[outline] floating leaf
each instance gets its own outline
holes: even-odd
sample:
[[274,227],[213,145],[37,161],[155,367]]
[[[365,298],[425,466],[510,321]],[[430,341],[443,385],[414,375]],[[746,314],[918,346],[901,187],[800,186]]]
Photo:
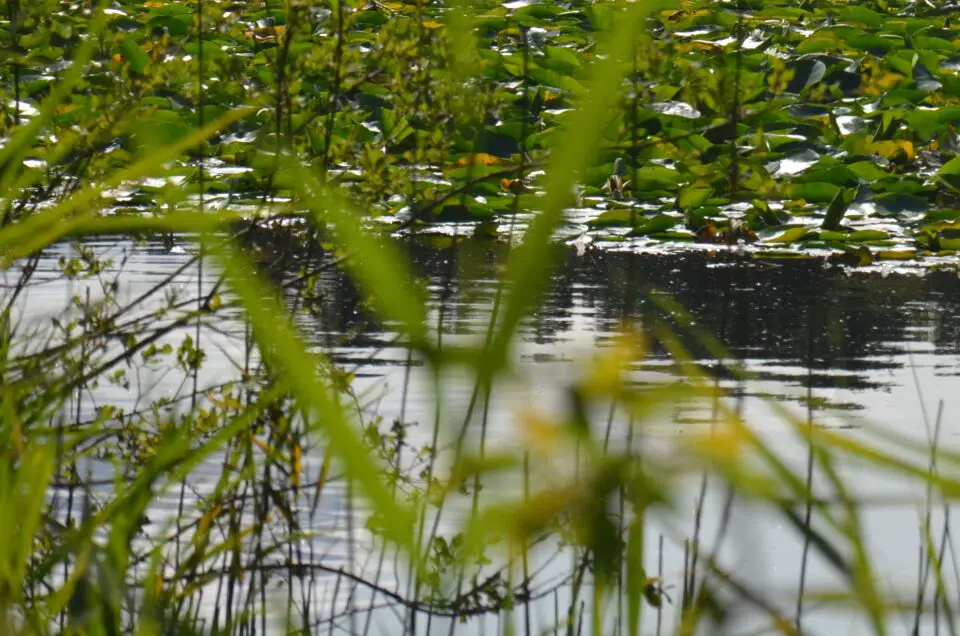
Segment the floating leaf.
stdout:
[[865,7],[854,5],[844,6],[839,12],[838,16],[841,21],[860,24],[875,28],[879,28],[886,22],[887,18],[883,15]]
[[787,229],[781,233],[769,238],[765,239],[765,242],[770,243],[792,243],[800,240],[809,235],[811,231],[809,227],[802,226],[800,227],[792,227]]
[[819,232],[818,238],[822,241],[829,242],[844,242],[849,240],[849,235],[845,232],[837,230],[823,230]]
[[809,87],[818,82],[824,77],[827,67],[823,62],[817,59],[808,58],[799,60],[794,66],[794,75],[786,90],[792,93],[798,93],[804,89]]
[[905,158],[910,161],[914,160],[916,155],[914,146],[912,142],[908,140],[887,140],[883,141],[870,143],[867,147],[870,152],[887,159],[900,159]]
[[559,61],[571,67],[580,68],[582,65],[580,58],[570,49],[556,46],[547,46],[544,51],[548,59]]
[[955,176],[960,175],[960,155],[958,155],[948,161],[939,169],[937,174],[940,176],[949,175]]
[[911,260],[917,256],[917,251],[914,249],[899,249],[897,250],[880,250],[875,253],[876,258],[879,260]]
[[609,210],[601,214],[594,219],[588,221],[588,225],[593,227],[630,226],[634,224],[634,219],[638,216],[635,210],[623,208],[616,208],[618,209]]
[[671,229],[679,222],[678,218],[664,214],[658,214],[648,220],[642,225],[631,232],[634,236],[645,235],[666,231]]
[[889,233],[881,230],[872,229],[855,231],[848,235],[848,240],[852,242],[857,242],[880,241],[890,238]]
[[702,206],[713,195],[713,190],[710,188],[692,187],[682,188],[678,193],[676,204],[677,210],[686,211]]
[[815,203],[822,203],[831,202],[842,188],[831,183],[819,182],[813,183],[802,183],[793,185],[788,191],[790,196],[795,199],[801,199]]
[[861,179],[869,183],[886,177],[889,174],[872,161],[860,161],[848,165],[847,168]]

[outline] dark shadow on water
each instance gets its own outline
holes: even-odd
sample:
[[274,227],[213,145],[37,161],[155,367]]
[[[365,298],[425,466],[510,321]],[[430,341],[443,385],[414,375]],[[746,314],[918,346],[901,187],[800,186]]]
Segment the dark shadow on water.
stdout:
[[[944,356],[960,353],[960,278],[948,272],[932,272],[924,277],[909,273],[880,275],[827,266],[821,261],[762,262],[703,252],[667,255],[637,254],[592,250],[579,255],[573,248],[564,250],[541,309],[527,320],[522,337],[536,345],[562,345],[575,335],[588,337],[601,347],[624,322],[643,327],[658,319],[676,327],[685,347],[715,375],[719,371],[698,333],[708,333],[720,339],[733,359],[749,360],[757,380],[826,389],[877,390],[889,384],[888,372],[905,367],[910,350]],[[444,334],[477,334],[485,327],[509,248],[502,242],[420,236],[403,243],[416,272],[426,280],[432,309],[443,309]],[[395,355],[366,357],[372,351],[395,346],[392,335],[384,332],[363,305],[361,296],[343,272],[330,267],[317,277],[316,294],[301,325],[319,345],[334,352],[344,362],[385,366],[405,364]],[[651,293],[664,293],[691,313],[696,328],[683,328],[651,300]],[[666,349],[654,342],[649,358],[659,372],[670,373]],[[280,279],[297,276],[297,269],[274,273]],[[539,362],[563,357],[559,349]],[[954,366],[947,364],[938,373],[949,375]]]

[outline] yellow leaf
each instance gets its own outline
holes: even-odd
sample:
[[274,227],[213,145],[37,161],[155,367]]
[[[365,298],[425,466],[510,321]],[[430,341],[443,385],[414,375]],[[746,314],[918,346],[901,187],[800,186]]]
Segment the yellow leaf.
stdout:
[[472,165],[479,165],[490,166],[499,164],[501,161],[498,157],[485,153],[478,153],[474,155],[463,157],[457,160],[456,165],[458,167],[464,167]]
[[439,22],[431,20],[427,20],[422,23],[422,27],[429,29],[435,29],[440,28],[444,25]]
[[520,179],[514,179],[505,178],[500,181],[500,186],[502,190],[515,193],[523,192],[527,190]]
[[740,429],[727,429],[725,430],[703,432],[692,437],[691,441],[692,451],[696,454],[716,462],[730,466],[738,465],[742,460],[742,453],[750,441]]
[[911,161],[915,158],[915,149],[913,143],[908,140],[887,140],[883,141],[870,143],[867,147],[869,152],[888,159],[905,158]]
[[294,444],[292,452],[292,480],[295,488],[299,488],[302,471],[302,448],[298,441]]
[[679,10],[665,10],[661,12],[661,16],[671,21],[677,21],[685,19],[705,16],[709,14],[709,11],[705,9],[697,10],[687,10],[681,9]]
[[692,53],[690,52],[709,54],[722,54],[725,48],[712,42],[698,40],[696,41],[679,43],[675,48],[676,51],[680,53]]
[[312,512],[316,512],[324,487],[328,480],[333,456],[333,452],[332,447],[328,445],[325,451],[321,467],[320,473],[317,480],[313,501],[311,507]]
[[264,442],[255,436],[251,436],[251,440],[253,444],[259,448],[265,453],[269,455],[273,454],[273,449]]
[[206,512],[201,518],[198,523],[197,534],[202,536],[208,532],[213,521],[222,511],[222,506],[218,504]]
[[526,407],[521,414],[522,431],[528,446],[532,448],[535,453],[544,456],[550,456],[554,454],[561,438],[560,431],[555,423],[542,413]]
[[774,622],[774,627],[779,633],[788,636],[793,636],[799,633],[797,629],[789,620],[781,616],[777,616]]
[[644,348],[641,340],[635,334],[625,333],[616,337],[613,346],[606,348],[601,356],[595,359],[583,383],[584,392],[588,395],[607,395],[616,393],[621,386],[623,372],[627,369],[631,362],[637,358]]
[[915,258],[917,254],[917,251],[912,249],[902,249],[898,250],[881,250],[876,253],[877,258],[880,260],[911,260]]

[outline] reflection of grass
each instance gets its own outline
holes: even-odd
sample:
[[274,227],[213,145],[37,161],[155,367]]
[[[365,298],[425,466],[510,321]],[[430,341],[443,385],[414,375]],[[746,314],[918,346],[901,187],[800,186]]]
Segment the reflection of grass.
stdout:
[[[927,446],[896,438],[899,455],[883,449],[893,433],[854,437],[818,427],[814,414],[831,405],[812,393],[817,379],[808,360],[806,418],[767,401],[809,455],[801,472],[742,418],[743,383],[753,379],[716,338],[695,328],[688,313],[664,294],[649,297],[665,313],[641,335],[626,328],[563,391],[566,408],[550,414],[532,398],[517,415],[516,440],[493,440],[490,417],[498,382],[511,380],[511,354],[522,325],[541,305],[560,255],[552,240],[574,198],[570,185],[591,179],[627,75],[633,90],[666,62],[646,34],[646,18],[690,11],[667,2],[591,3],[584,15],[605,35],[576,55],[566,48],[531,51],[529,22],[501,29],[523,43],[500,63],[521,82],[508,101],[539,112],[559,97],[531,84],[538,77],[562,82],[577,102],[549,140],[543,197],[532,201],[522,181],[539,162],[527,156],[547,140],[525,114],[520,123],[506,218],[532,207],[538,210],[503,269],[484,340],[472,347],[447,342],[445,303],[429,325],[426,294],[397,246],[361,223],[367,211],[341,188],[344,146],[372,123],[338,119],[355,102],[384,102],[384,91],[362,92],[354,82],[363,62],[351,38],[372,35],[368,29],[346,29],[402,10],[387,4],[364,10],[336,2],[329,59],[314,59],[294,34],[310,23],[299,7],[268,17],[249,36],[257,84],[270,87],[244,107],[207,110],[225,91],[249,89],[233,75],[215,88],[205,60],[224,51],[208,40],[171,64],[192,71],[177,99],[198,110],[195,129],[149,87],[172,80],[149,54],[202,26],[216,12],[199,1],[153,17],[159,41],[111,40],[123,52],[102,60],[96,48],[104,13],[98,10],[88,38],[32,120],[20,122],[19,105],[0,159],[0,190],[5,208],[0,238],[4,262],[20,271],[1,319],[0,511],[0,601],[4,633],[59,631],[86,633],[343,629],[355,634],[372,628],[375,608],[386,605],[405,631],[457,630],[459,620],[496,615],[506,627],[534,634],[534,615],[553,607],[548,625],[568,633],[638,633],[653,610],[659,632],[665,604],[674,604],[678,634],[729,630],[745,605],[782,633],[800,632],[805,601],[845,602],[867,617],[875,633],[886,633],[900,601],[883,592],[867,545],[861,507],[839,471],[842,462],[856,459],[928,488],[921,544],[924,565],[914,607],[918,626],[932,585],[934,620],[953,625],[945,572],[951,542],[947,520],[937,537],[931,515],[937,501],[960,494],[954,472],[960,457],[939,447],[940,416]],[[447,201],[428,180],[402,177],[402,170],[447,171],[465,183],[502,160],[475,147],[489,120],[468,109],[474,95],[432,63],[484,72],[474,54],[473,27],[507,18],[453,11],[448,57],[430,58],[431,32],[444,26],[421,4],[407,6],[415,19],[388,23],[392,74],[409,105],[409,118],[382,111],[376,126],[388,136],[353,159],[363,168],[355,194],[371,208],[397,179],[409,197]],[[350,273],[366,310],[393,331],[435,382],[437,411],[421,433],[406,420],[406,398],[396,421],[367,420],[348,374],[308,344],[289,319],[316,311],[326,290],[318,281],[334,263]],[[22,337],[15,304],[31,285],[41,251],[64,238],[172,233],[188,236],[200,250],[188,264],[217,271],[185,299],[172,294],[173,276],[127,306],[116,297],[119,276],[81,245],[59,265],[62,280],[89,285],[91,293],[70,297],[48,340]],[[721,561],[735,504],[744,500],[766,507],[803,540],[802,573],[812,553],[837,574],[845,589],[829,598],[799,593],[796,613]],[[755,178],[755,193],[773,193],[756,164],[749,175],[732,140],[742,119],[740,91],[723,91],[716,77],[704,76],[675,90],[710,106],[724,123],[669,137],[692,178],[717,182],[693,191],[704,206],[717,186],[732,200]],[[209,208],[215,194],[203,168],[230,143],[221,133],[234,124],[259,138],[250,189],[266,192],[261,209],[300,218],[306,250],[282,250],[271,259],[237,246],[261,221]],[[236,380],[200,387],[206,335],[241,314],[244,346]],[[632,176],[617,185],[619,196],[651,197],[677,189],[672,168],[640,169],[637,156],[666,141],[638,143],[638,96],[631,103]],[[702,399],[713,409],[706,426],[657,445],[652,432],[670,403]],[[178,391],[124,413],[95,397],[102,386],[144,397],[141,370],[182,376]],[[91,86],[107,81],[122,105],[152,104],[147,124],[112,106],[83,123],[97,122],[85,140],[70,134]],[[169,174],[178,160],[185,180],[139,191],[136,213],[101,214],[106,191]],[[641,386],[628,381],[654,343],[668,354],[676,382]],[[466,412],[448,413],[440,381],[464,369],[473,383]],[[655,556],[648,553],[655,522],[684,554],[682,573],[664,568],[664,535]],[[683,481],[693,475],[701,485],[691,528],[683,528]],[[453,171],[446,165],[445,126],[466,129]],[[469,207],[483,193],[459,185],[456,213],[491,215]],[[112,78],[84,76],[92,59],[118,65]],[[31,152],[49,162],[51,178],[20,167]],[[691,357],[680,331],[718,362],[708,367]],[[312,91],[325,95],[313,113],[291,112]],[[735,51],[735,81],[760,80]],[[46,93],[21,77],[21,59],[13,63],[15,89]],[[718,483],[723,494],[716,525],[706,514]],[[589,69],[572,85],[558,69],[577,68],[589,58]],[[20,6],[11,4],[10,38],[25,37],[18,29]],[[312,121],[322,122],[307,142],[298,133]],[[295,283],[266,276],[296,268]],[[145,316],[134,314],[148,297],[158,308]],[[712,161],[698,161],[706,143],[716,149]],[[327,526],[330,508],[344,519],[340,526]],[[411,208],[412,220],[440,203]],[[822,197],[834,190],[823,185],[805,190]],[[677,195],[677,207],[693,206],[689,195]],[[158,519],[158,497],[171,515]],[[345,554],[317,554],[331,544]],[[70,40],[62,28],[47,40]],[[720,175],[700,172],[716,161]],[[450,110],[429,109],[443,97]],[[241,71],[222,58],[220,70]]]

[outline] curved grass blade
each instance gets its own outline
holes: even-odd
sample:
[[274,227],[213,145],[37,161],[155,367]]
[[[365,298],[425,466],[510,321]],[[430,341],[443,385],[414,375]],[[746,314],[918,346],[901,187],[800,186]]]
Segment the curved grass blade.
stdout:
[[381,472],[346,417],[333,389],[321,380],[318,373],[324,363],[322,358],[308,351],[305,343],[298,336],[278,303],[253,271],[250,263],[229,248],[217,244],[208,236],[204,236],[205,248],[222,268],[226,280],[243,305],[252,324],[254,335],[263,357],[284,387],[292,393],[308,414],[308,425],[315,431],[326,435],[336,454],[343,463],[347,476],[354,481],[369,500],[373,509],[383,520],[388,537],[407,550],[412,559],[414,517],[411,511],[397,503],[381,479]]
[[363,216],[337,189],[322,184],[315,174],[287,157],[284,166],[296,175],[294,190],[300,201],[305,204],[317,222],[323,224],[332,224],[340,246],[351,256],[346,262],[346,267],[372,298],[381,317],[399,324],[417,348],[428,351],[426,321],[426,309],[420,293],[411,283],[415,279],[408,264],[395,245],[373,235],[362,227]]

